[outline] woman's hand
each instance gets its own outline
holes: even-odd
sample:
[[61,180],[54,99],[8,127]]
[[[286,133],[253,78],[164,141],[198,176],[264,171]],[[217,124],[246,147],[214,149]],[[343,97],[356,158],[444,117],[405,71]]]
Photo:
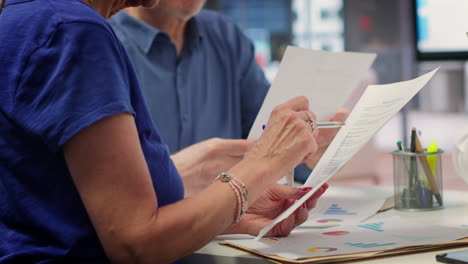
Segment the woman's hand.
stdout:
[[[315,167],[322,156],[338,132],[340,128],[327,128],[325,129],[319,129],[317,138],[316,139],[318,147],[317,151],[309,158],[305,162],[307,166],[311,169],[315,168]],[[329,121],[336,121],[343,122],[347,119],[348,114],[347,110],[341,107],[334,115]]]
[[[252,235],[257,235],[260,230],[293,204],[295,200],[299,199],[309,191],[312,189],[311,187],[297,188],[276,184],[265,191],[266,192],[251,205],[239,223],[229,228],[225,233],[246,233]],[[275,226],[266,236],[288,236],[292,230],[307,220],[308,216],[308,211],[315,207],[318,199],[327,189],[329,185],[325,184],[315,192],[306,202],[287,218]]]
[[269,183],[266,187],[275,182],[292,169],[316,152],[317,148],[317,144],[315,138],[318,132],[314,125],[309,124],[315,122],[315,115],[309,111],[309,103],[306,97],[296,97],[281,105],[274,108],[264,131],[262,135],[259,139],[246,159],[254,162],[257,168],[267,172],[268,179],[260,180],[263,183]]
[[216,176],[220,173],[228,170],[242,159],[245,153],[249,152],[255,142],[250,140],[244,140],[240,139],[232,140],[216,138],[212,138],[190,146],[176,153],[171,156],[184,182],[185,192],[185,197],[188,197],[200,191],[212,183]]

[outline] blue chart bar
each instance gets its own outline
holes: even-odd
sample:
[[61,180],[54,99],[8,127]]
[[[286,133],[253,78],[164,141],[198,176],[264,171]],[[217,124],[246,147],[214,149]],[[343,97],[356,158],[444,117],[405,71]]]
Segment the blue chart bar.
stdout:
[[355,247],[364,248],[382,247],[385,246],[394,245],[397,243],[390,243],[382,244],[374,243],[370,244],[358,243],[344,243],[347,245]]
[[333,204],[322,214],[329,215],[356,215],[357,213],[350,212],[347,210],[345,210],[337,204]]
[[382,228],[382,227],[384,223],[383,222],[379,222],[377,223],[361,225],[358,225],[358,227],[360,227],[373,230],[376,231],[381,232],[385,231]]

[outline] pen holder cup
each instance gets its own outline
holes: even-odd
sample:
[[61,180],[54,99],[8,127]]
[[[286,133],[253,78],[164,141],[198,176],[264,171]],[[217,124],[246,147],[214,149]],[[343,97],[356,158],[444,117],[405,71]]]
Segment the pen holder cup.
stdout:
[[431,152],[414,153],[407,151],[392,151],[393,161],[394,191],[395,209],[405,211],[421,211],[434,210],[443,208],[442,168],[442,158],[443,151]]

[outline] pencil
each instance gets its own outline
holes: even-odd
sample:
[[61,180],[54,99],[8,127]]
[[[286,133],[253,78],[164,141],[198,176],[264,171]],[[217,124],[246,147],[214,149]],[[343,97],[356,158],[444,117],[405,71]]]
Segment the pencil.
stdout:
[[336,128],[344,126],[347,123],[343,122],[338,122],[332,121],[334,122],[321,122],[317,123],[317,127],[320,128]]
[[[418,156],[419,159],[430,185],[432,193],[436,198],[438,202],[442,207],[443,204],[442,199],[438,185],[431,170],[428,162],[425,156]],[[415,141],[416,152],[419,153],[424,153],[424,149],[423,149],[418,137],[416,134]]]
[[[421,208],[421,187],[418,175],[417,161],[416,157],[412,156],[410,158],[409,182],[409,193],[410,199],[408,202],[409,208],[415,207],[416,208]],[[412,128],[411,133],[411,139],[410,150],[412,153],[416,153],[416,139],[417,137],[415,128]]]
[[[334,121],[330,121],[328,122],[320,122],[316,124],[317,128],[338,128],[343,126],[347,123],[343,122]],[[264,123],[262,126],[262,130],[263,130],[267,127],[266,126]]]

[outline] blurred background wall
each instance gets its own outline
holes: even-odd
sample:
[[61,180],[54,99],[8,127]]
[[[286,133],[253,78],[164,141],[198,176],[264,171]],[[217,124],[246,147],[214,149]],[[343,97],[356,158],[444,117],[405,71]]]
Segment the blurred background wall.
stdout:
[[273,81],[285,49],[289,45],[331,51],[373,52],[378,55],[368,76],[363,76],[363,84],[379,83],[383,84],[407,80],[440,66],[440,70],[427,86],[393,119],[381,129],[372,141],[372,148],[363,159],[354,163],[360,164],[378,157],[370,171],[376,171],[379,183],[391,183],[391,162],[389,152],[396,148],[395,142],[401,140],[407,145],[411,127],[418,127],[424,142],[435,141],[445,150],[444,173],[448,179],[448,185],[457,188],[467,188],[454,173],[450,156],[455,146],[455,140],[468,124],[467,60],[468,56],[468,21],[463,14],[468,13],[468,1],[451,0],[280,0],[207,0],[206,8],[221,12],[233,19],[254,42],[257,60],[264,69],[269,80]]

